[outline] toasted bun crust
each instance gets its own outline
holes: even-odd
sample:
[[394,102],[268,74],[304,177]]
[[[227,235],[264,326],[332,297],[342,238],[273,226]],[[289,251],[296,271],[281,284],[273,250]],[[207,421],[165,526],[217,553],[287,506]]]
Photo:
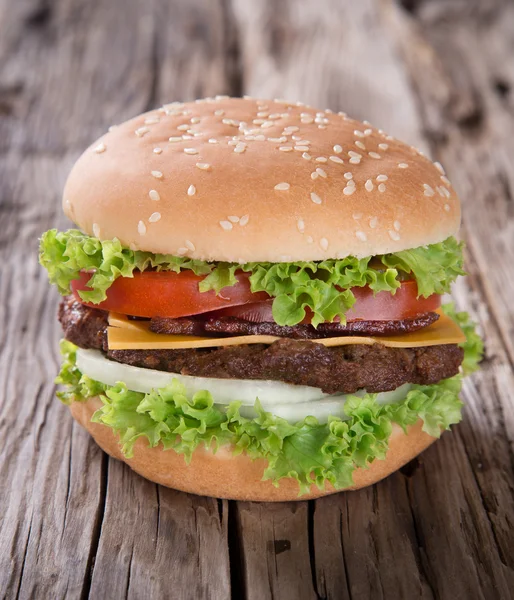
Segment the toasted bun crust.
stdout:
[[[93,437],[99,446],[112,457],[123,461],[145,478],[168,487],[199,495],[240,500],[263,501],[280,501],[305,500],[325,496],[337,491],[329,484],[324,491],[313,485],[309,494],[299,496],[299,485],[294,479],[282,479],[277,488],[269,481],[261,481],[266,465],[265,459],[252,460],[245,455],[233,456],[229,448],[222,448],[215,454],[203,448],[194,451],[190,464],[186,464],[184,457],[172,450],[163,451],[161,447],[150,448],[141,438],[136,441],[133,458],[128,459],[121,453],[117,437],[110,427],[91,422],[91,416],[101,405],[99,398],[93,398],[84,403],[76,402],[71,404],[70,409],[73,416]],[[385,460],[375,460],[367,469],[357,468],[354,473],[354,485],[347,489],[354,490],[373,484],[397,470],[429,446],[435,439],[421,430],[423,422],[419,421],[408,429],[408,435],[395,425],[389,441],[389,449]]]
[[175,103],[137,117],[112,129],[85,151],[74,167],[65,186],[63,201],[65,214],[87,233],[104,240],[116,237],[129,248],[207,260],[238,262],[257,261],[286,262],[385,254],[441,241],[457,232],[460,224],[460,202],[441,169],[411,147],[366,124],[333,113],[290,103],[264,100],[217,98],[182,104]]

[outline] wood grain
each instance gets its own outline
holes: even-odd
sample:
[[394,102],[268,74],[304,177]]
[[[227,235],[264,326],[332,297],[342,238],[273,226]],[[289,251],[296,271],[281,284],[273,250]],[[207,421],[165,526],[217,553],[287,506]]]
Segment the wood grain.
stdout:
[[[497,0],[363,0],[355,3],[332,0],[212,0],[164,1],[0,0],[0,501],[0,598],[345,598],[352,599],[401,598],[510,598],[514,587],[514,342],[513,284],[514,240],[514,4]],[[191,496],[155,486],[103,455],[54,398],[53,378],[58,368],[57,343],[61,333],[55,320],[57,298],[36,262],[37,236],[48,227],[68,227],[60,212],[60,192],[68,170],[82,149],[106,127],[165,101],[218,93],[287,97],[350,113],[418,146],[445,165],[463,203],[469,277],[455,285],[456,304],[476,317],[486,337],[487,357],[482,371],[464,384],[464,421],[423,455],[373,488],[314,501],[277,505],[225,502]]]

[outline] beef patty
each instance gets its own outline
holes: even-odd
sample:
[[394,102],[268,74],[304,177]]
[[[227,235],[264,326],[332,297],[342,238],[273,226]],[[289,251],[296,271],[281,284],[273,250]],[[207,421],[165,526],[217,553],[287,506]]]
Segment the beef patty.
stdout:
[[358,320],[349,322],[345,324],[337,323],[322,323],[316,328],[309,324],[300,324],[292,326],[281,326],[275,323],[268,322],[256,323],[233,317],[207,317],[202,315],[175,319],[159,317],[152,318],[150,324],[150,330],[156,333],[186,335],[269,335],[294,339],[321,339],[329,337],[354,335],[369,336],[394,335],[416,331],[433,323],[439,318],[439,314],[432,312],[427,312],[408,319],[398,320]]
[[103,350],[110,359],[131,365],[187,375],[222,378],[274,380],[300,385],[307,385],[320,388],[327,393],[353,393],[360,389],[365,389],[369,392],[390,391],[405,383],[432,384],[456,374],[463,359],[463,350],[456,345],[445,345],[414,348],[389,348],[380,344],[368,345],[356,344],[338,347],[327,347],[310,341],[285,338],[277,341],[270,345],[258,344],[212,348],[173,350],[108,350],[106,338],[107,313],[81,305],[69,296],[63,300],[59,309],[59,319],[63,327],[66,339],[83,348],[94,348]]

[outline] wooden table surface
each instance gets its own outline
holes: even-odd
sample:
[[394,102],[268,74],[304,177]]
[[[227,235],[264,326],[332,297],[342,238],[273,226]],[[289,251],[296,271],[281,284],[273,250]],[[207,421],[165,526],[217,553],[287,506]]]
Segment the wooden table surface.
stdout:
[[[514,2],[491,0],[0,0],[0,598],[262,599],[509,598],[514,594],[514,377],[514,266]],[[350,113],[418,146],[444,164],[463,202],[468,278],[454,286],[458,307],[470,311],[485,335],[487,352],[482,371],[464,383],[464,421],[417,459],[373,488],[312,501],[272,505],[201,498],[156,486],[102,453],[54,397],[60,332],[55,316],[58,299],[36,259],[38,235],[50,227],[68,228],[60,207],[60,194],[70,166],[84,148],[109,126],[165,102],[219,94],[283,97]]]

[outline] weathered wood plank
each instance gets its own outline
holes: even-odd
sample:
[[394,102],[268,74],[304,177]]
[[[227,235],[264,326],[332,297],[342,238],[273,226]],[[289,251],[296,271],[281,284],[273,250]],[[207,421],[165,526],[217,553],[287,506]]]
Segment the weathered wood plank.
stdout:
[[110,461],[105,511],[99,545],[92,576],[90,594],[91,598],[164,598],[169,597],[192,598],[228,598],[230,594],[230,578],[227,548],[227,502],[221,502],[218,509],[218,500],[198,497],[163,488],[134,475],[128,467],[116,461]]
[[248,600],[258,600],[270,598],[294,598],[299,600],[316,598],[317,594],[314,588],[311,570],[308,531],[308,502],[271,504],[263,503],[239,502],[237,506],[237,525],[241,548],[244,586]]

